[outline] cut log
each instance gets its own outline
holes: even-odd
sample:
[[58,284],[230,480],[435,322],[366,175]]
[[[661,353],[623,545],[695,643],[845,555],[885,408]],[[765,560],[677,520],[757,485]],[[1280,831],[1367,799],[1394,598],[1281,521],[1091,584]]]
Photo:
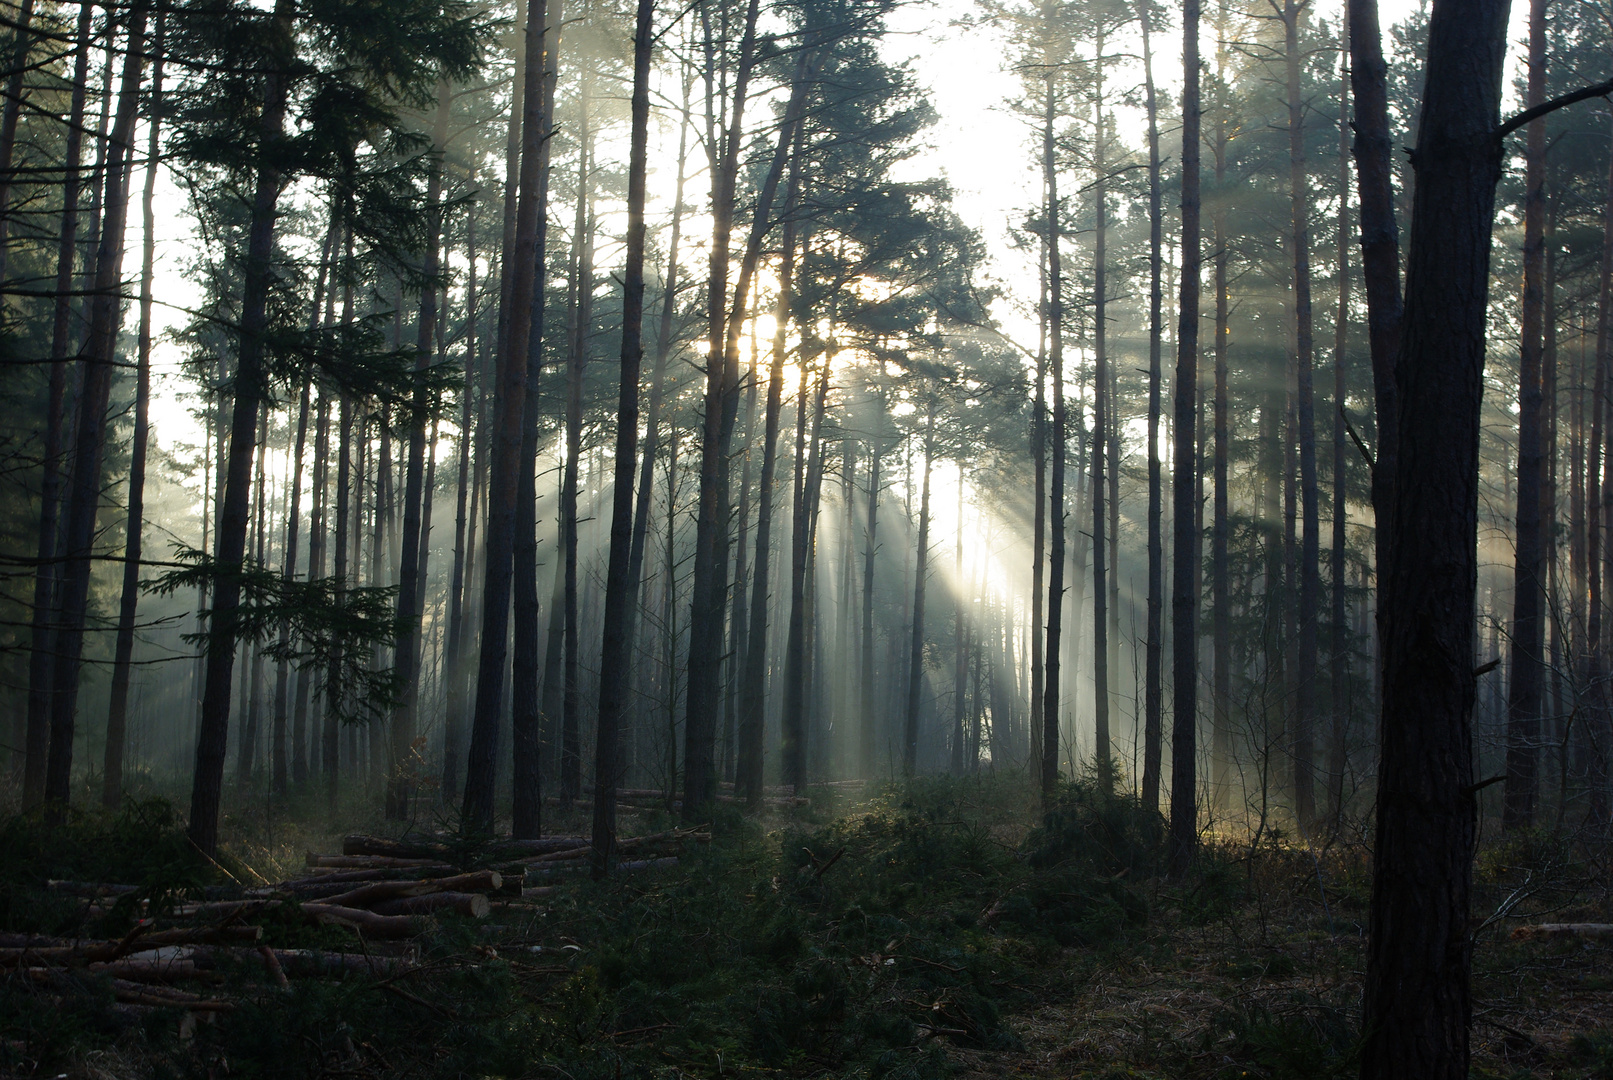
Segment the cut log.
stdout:
[[1517,941],[1547,940],[1569,938],[1586,938],[1590,939],[1613,938],[1613,924],[1589,923],[1549,923],[1520,926],[1512,931],[1510,937]]
[[91,941],[68,945],[37,947],[0,948],[0,968],[34,965],[62,965],[113,961],[126,954],[134,954],[174,945],[195,944],[221,944],[255,942],[261,937],[261,928],[254,926],[230,926],[226,927],[185,928],[148,932],[133,941]]
[[487,916],[490,910],[488,898],[481,893],[447,892],[433,892],[425,894],[382,901],[373,905],[371,910],[379,915],[396,917],[445,913],[452,913],[479,919]]
[[460,867],[439,863],[420,867],[347,869],[315,868],[313,874],[251,891],[249,895],[272,895],[280,893],[303,895],[322,889],[331,889],[332,893],[342,891],[342,886],[352,887],[352,883],[387,880],[415,880],[455,876],[464,872]]
[[446,844],[421,840],[396,840],[364,834],[352,834],[345,837],[343,843],[343,855],[353,857],[382,857],[439,859],[451,851]]
[[441,857],[399,857],[376,855],[323,855],[308,851],[306,855],[306,864],[311,867],[321,867],[341,869],[387,869],[431,867],[441,865]]
[[138,891],[138,886],[133,885],[83,882],[51,879],[47,881],[47,890],[84,898],[96,898],[127,895]]
[[405,915],[390,915],[367,910],[324,904],[306,904],[302,909],[304,913],[320,924],[344,926],[362,932],[365,936],[380,939],[398,939],[417,936],[428,928],[429,924],[422,920]]
[[286,975],[294,977],[325,977],[352,974],[377,975],[390,975],[414,967],[413,962],[407,958],[359,954],[306,949],[269,949]]

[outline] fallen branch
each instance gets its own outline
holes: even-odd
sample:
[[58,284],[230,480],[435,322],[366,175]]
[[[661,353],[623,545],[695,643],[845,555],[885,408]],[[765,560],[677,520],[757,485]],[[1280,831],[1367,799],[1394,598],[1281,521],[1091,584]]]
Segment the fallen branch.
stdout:
[[1585,923],[1550,923],[1519,926],[1510,933],[1511,940],[1520,941],[1547,940],[1570,938],[1613,938],[1613,924]]

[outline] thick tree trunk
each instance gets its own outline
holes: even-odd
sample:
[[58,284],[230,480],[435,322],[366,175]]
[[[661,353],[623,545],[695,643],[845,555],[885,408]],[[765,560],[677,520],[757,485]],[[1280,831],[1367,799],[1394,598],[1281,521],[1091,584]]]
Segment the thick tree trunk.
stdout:
[[[264,103],[259,125],[259,156],[246,253],[240,337],[228,455],[214,557],[221,574],[213,586],[213,605],[206,647],[206,673],[188,832],[193,843],[209,857],[215,852],[237,629],[240,582],[232,573],[243,567],[248,519],[254,431],[267,384],[263,364],[274,241],[274,226],[282,180],[276,150],[282,140],[290,77],[278,69],[265,74]],[[290,0],[277,0],[274,16],[279,50],[288,60],[294,49],[292,34],[293,9]]]
[[616,788],[622,773],[618,760],[619,727],[628,705],[636,584],[630,570],[634,509],[633,487],[638,429],[638,409],[644,282],[646,172],[654,0],[638,0],[635,25],[628,191],[628,234],[624,281],[623,324],[612,516],[605,602],[595,760],[592,874],[597,880],[611,871],[615,853]]
[[1170,865],[1174,875],[1184,874],[1195,856],[1198,824],[1196,770],[1197,707],[1197,630],[1198,598],[1194,587],[1200,546],[1195,528],[1195,435],[1201,252],[1199,174],[1201,111],[1200,105],[1199,0],[1185,0],[1183,15],[1182,241],[1177,356],[1174,391],[1173,502],[1173,721],[1170,826]]
[[1424,95],[1415,161],[1416,186],[1407,265],[1403,340],[1394,375],[1401,406],[1389,550],[1394,554],[1380,603],[1383,679],[1374,877],[1363,1010],[1362,1080],[1414,1075],[1435,1080],[1461,1080],[1469,1074],[1468,1027],[1471,1021],[1469,896],[1476,813],[1471,736],[1480,418],[1494,196],[1502,159],[1497,127],[1509,0],[1434,1],[1430,22]]
[[59,540],[64,430],[64,402],[67,380],[77,234],[78,206],[81,184],[82,133],[86,99],[93,4],[87,0],[81,5],[76,34],[74,77],[65,136],[63,198],[57,254],[51,357],[40,486],[40,522],[31,616],[28,704],[23,730],[23,805],[30,808],[43,800],[52,708],[57,612],[61,575],[56,558]]
[[[548,119],[546,112],[546,26],[559,23],[559,0],[550,0],[546,18],[539,0],[527,0],[525,37],[527,52],[523,75],[522,150],[513,247],[503,253],[511,272],[506,336],[495,363],[495,404],[491,437],[479,663],[461,822],[467,833],[492,833],[499,719],[501,715],[518,524],[523,545],[531,517],[517,510],[530,502],[521,488],[532,471],[523,446],[534,418],[527,415],[532,342],[535,301],[540,286],[538,234],[545,214],[543,180]],[[537,788],[536,715],[524,706],[535,696],[535,687],[524,680],[513,687],[516,836],[536,835],[541,795]],[[517,670],[527,650],[535,647],[535,582],[530,596],[524,587],[515,588],[520,630],[522,606],[530,607],[534,640],[530,647],[519,632],[515,649]]]
[[[1521,319],[1519,410],[1514,583],[1510,651],[1503,828],[1510,831],[1532,826],[1538,791],[1538,761],[1544,675],[1544,543],[1541,514],[1541,496],[1545,477],[1544,410],[1542,367],[1544,241],[1546,132],[1543,117],[1528,125],[1526,139],[1522,308]],[[1544,103],[1546,72],[1546,0],[1530,0],[1526,108]]]
[[155,245],[153,204],[158,155],[162,92],[165,13],[159,13],[156,22],[153,71],[148,100],[150,113],[146,175],[142,197],[143,238],[137,352],[135,419],[129,475],[124,566],[104,754],[102,805],[115,810],[121,801],[127,725],[127,709],[138,598],[144,512],[144,486],[149,434],[150,364],[152,314],[152,285]]
[[[730,371],[726,345],[729,261],[743,117],[754,63],[759,0],[748,0],[729,112],[729,123],[719,142],[710,146],[713,235],[710,250],[707,301],[707,367],[701,432],[698,495],[686,685],[683,820],[698,822],[715,794],[713,757],[718,701],[725,588],[721,577],[726,564],[726,522],[722,511],[726,502],[727,452],[724,436],[728,397],[738,375]],[[758,207],[758,219],[766,213]]]
[[106,191],[83,360],[75,448],[62,525],[64,564],[50,719],[50,735],[43,790],[48,818],[62,819],[70,793],[75,711],[97,513],[99,508],[110,391],[121,312],[120,286],[128,199],[128,179],[143,60],[148,5],[142,1],[130,12],[127,39],[128,47],[107,160]]
[[1392,146],[1388,116],[1387,64],[1383,55],[1377,0],[1346,0],[1355,137],[1353,147],[1360,206],[1362,273],[1368,313],[1369,344],[1373,375],[1377,439],[1372,470],[1372,500],[1375,522],[1375,572],[1380,592],[1388,577],[1393,489],[1398,453],[1398,409],[1394,370],[1399,353],[1403,307],[1400,283],[1400,257],[1398,229],[1394,214]]

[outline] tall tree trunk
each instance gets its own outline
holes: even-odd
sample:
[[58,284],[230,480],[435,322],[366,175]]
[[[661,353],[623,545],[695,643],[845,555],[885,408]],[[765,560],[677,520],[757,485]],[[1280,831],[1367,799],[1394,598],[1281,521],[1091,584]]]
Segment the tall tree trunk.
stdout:
[[476,201],[467,206],[468,270],[466,296],[466,331],[465,374],[459,424],[454,543],[448,602],[448,625],[444,659],[445,706],[442,799],[448,806],[457,801],[459,784],[459,757],[462,752],[465,719],[464,650],[468,500],[470,492],[473,433],[473,403],[476,386],[477,356],[477,251],[475,227]]
[[109,399],[121,311],[120,285],[128,198],[128,177],[143,62],[147,5],[143,0],[130,11],[126,55],[106,171],[106,194],[82,370],[75,450],[63,521],[64,571],[53,677],[49,746],[45,773],[44,798],[50,819],[62,819],[70,793],[76,699],[87,606],[95,521],[99,507]]
[[[1033,472],[1031,615],[1029,630],[1031,760],[1029,766],[1033,780],[1040,788],[1044,763],[1044,689],[1045,669],[1044,646],[1045,551],[1047,531],[1047,433],[1046,385],[1048,361],[1047,344],[1051,310],[1051,301],[1048,286],[1048,263],[1052,224],[1050,217],[1040,238],[1039,269],[1038,341],[1031,432]],[[1043,204],[1049,205],[1045,188],[1046,171],[1044,167]],[[1044,137],[1051,119],[1044,114]]]
[[[131,452],[124,566],[105,744],[102,803],[109,809],[116,809],[121,801],[127,722],[127,713],[142,546],[144,487],[149,433],[150,365],[152,313],[152,285],[155,243],[153,202],[158,160],[166,13],[159,12],[156,22],[153,71],[148,100],[149,108],[147,167],[142,198],[143,239],[137,353],[135,422]],[[28,5],[22,20],[26,26]]]
[[[1542,534],[1541,501],[1545,463],[1542,368],[1544,240],[1546,135],[1544,118],[1528,124],[1525,157],[1525,185],[1517,481],[1513,614],[1511,628],[1503,828],[1509,831],[1531,827],[1537,798],[1540,719],[1542,709],[1544,613],[1544,539]],[[1546,0],[1530,0],[1526,108],[1544,103],[1546,72]]]
[[[864,540],[859,677],[860,681],[859,776],[873,778],[877,747],[876,718],[879,714],[877,703],[874,661],[875,652],[874,603],[878,515],[883,448],[875,437],[869,441],[869,471]],[[879,419],[884,417],[883,398],[876,398],[879,403]]]
[[[1347,73],[1348,42],[1342,43],[1337,198],[1336,265],[1338,300],[1335,316],[1332,461],[1333,487],[1330,565],[1331,587],[1331,698],[1327,771],[1329,827],[1336,833],[1341,828],[1349,714],[1351,661],[1347,607],[1346,566],[1347,544],[1347,446],[1344,415],[1347,392],[1345,369],[1351,293],[1349,269],[1349,129]],[[1342,31],[1348,35],[1347,22]]]
[[[538,235],[545,212],[542,183],[546,156],[548,120],[545,110],[547,24],[559,24],[559,0],[550,0],[547,19],[538,0],[527,0],[525,37],[527,51],[523,74],[522,149],[513,247],[503,253],[511,274],[506,335],[495,363],[495,397],[488,493],[480,645],[475,702],[462,808],[462,827],[470,833],[492,833],[498,730],[502,706],[513,575],[529,560],[515,558],[518,526],[523,547],[532,518],[517,508],[531,502],[523,487],[533,474],[523,446],[535,418],[527,415],[533,334],[533,316],[541,280],[538,270]],[[523,706],[535,696],[535,687],[524,678],[513,685],[516,836],[536,835],[541,796],[537,788],[536,714]],[[535,661],[535,581],[528,596],[525,581],[516,582],[517,634],[514,669],[521,672],[529,648]],[[530,609],[533,639],[529,646],[522,632],[522,609]]]
[[[1586,641],[1586,684],[1590,689],[1590,716],[1594,738],[1589,740],[1590,820],[1595,825],[1607,820],[1609,803],[1606,781],[1610,748],[1608,742],[1609,699],[1603,680],[1605,669],[1602,644],[1604,562],[1601,551],[1609,545],[1603,531],[1613,524],[1604,504],[1612,493],[1602,479],[1604,422],[1608,412],[1605,399],[1609,368],[1613,360],[1613,154],[1610,154],[1604,217],[1594,358],[1593,394],[1591,404],[1593,418],[1587,478],[1587,533],[1588,607]],[[1605,466],[1613,471],[1613,460]]]
[[924,616],[928,562],[931,480],[935,440],[936,403],[932,395],[929,403],[923,445],[924,460],[913,586],[913,599],[910,656],[903,740],[903,775],[910,778],[916,773],[919,735],[919,720],[924,671]]
[[10,73],[5,86],[6,102],[0,113],[0,282],[5,279],[8,267],[10,203],[16,137],[24,93],[24,77],[29,66],[28,59],[34,40],[31,33],[34,0],[21,0],[12,28],[15,35],[15,45],[10,57]]
[[[316,410],[307,580],[316,582],[325,576],[326,532],[326,516],[328,512],[328,445],[330,425],[329,392],[321,388]],[[317,677],[311,665],[298,671],[297,693],[293,714],[292,782],[298,785],[306,783],[312,775],[314,741],[318,733],[318,715],[309,716],[312,686]],[[335,250],[333,245],[332,257],[334,266]],[[327,300],[327,323],[330,305]]]
[[[1388,116],[1387,64],[1383,54],[1377,0],[1346,0],[1355,137],[1353,147],[1360,206],[1362,273],[1368,313],[1369,345],[1373,375],[1377,438],[1372,471],[1372,500],[1375,522],[1375,574],[1381,592],[1389,575],[1389,541],[1398,453],[1398,402],[1394,371],[1399,354],[1403,309],[1398,228],[1394,213],[1392,146]],[[1381,624],[1378,639],[1385,640]]]
[[[677,304],[680,247],[690,119],[690,101],[693,79],[691,70],[686,66],[683,77],[676,182],[663,293],[657,332],[655,359],[645,423],[645,435],[638,480],[629,563],[629,579],[634,597],[638,597],[642,583],[642,571],[652,503],[654,465],[660,446],[661,417],[665,393],[666,367],[671,351]],[[637,624],[636,619],[628,625],[636,633]]]
[[265,74],[263,106],[259,122],[258,157],[245,263],[241,327],[227,465],[214,557],[220,574],[213,587],[213,606],[206,647],[206,674],[188,831],[191,841],[209,857],[216,851],[219,804],[226,747],[228,713],[238,621],[240,579],[233,575],[243,567],[249,507],[254,429],[267,386],[263,364],[277,207],[282,182],[277,149],[285,137],[284,124],[289,88],[288,68],[295,47],[292,34],[293,6],[289,0],[277,0],[274,13],[275,50],[283,61]]
[[64,429],[64,402],[67,380],[81,172],[83,121],[86,101],[93,4],[87,0],[81,4],[76,33],[74,79],[65,134],[63,200],[57,255],[51,356],[40,488],[40,522],[31,616],[28,701],[23,733],[23,805],[30,808],[43,800],[52,708],[57,612],[61,574],[56,558],[59,541]]
[[[350,394],[343,390],[339,397],[336,493],[336,502],[332,536],[332,575],[335,582],[335,601],[339,607],[345,599],[349,559],[349,506],[352,471],[352,452],[353,401]],[[343,651],[339,643],[329,657],[326,679],[326,701],[322,742],[321,765],[326,781],[327,813],[335,814],[338,796],[340,769],[340,732],[338,711],[334,706],[334,694],[339,685]],[[353,233],[347,229],[344,256],[344,291],[341,323],[345,328],[351,324],[353,312]],[[356,520],[359,512],[355,509],[353,534],[359,531]]]
[[[1106,346],[1105,306],[1107,249],[1106,190],[1101,62],[1096,66],[1097,91],[1094,100],[1094,214],[1094,431],[1092,447],[1092,515],[1095,742],[1094,762],[1104,783],[1112,778],[1109,683],[1112,594],[1108,558],[1113,549],[1108,542],[1106,507],[1106,451],[1111,450],[1109,414],[1111,377]],[[1102,58],[1101,36],[1095,52]]]
[[583,70],[579,120],[580,159],[577,213],[573,236],[578,249],[567,372],[565,430],[566,454],[560,500],[561,569],[564,575],[563,615],[564,641],[560,791],[561,804],[567,806],[581,793],[580,647],[578,573],[578,495],[581,458],[582,391],[588,357],[594,283],[592,194],[591,190],[592,140],[588,114],[591,85],[588,67]]
[[414,376],[410,405],[397,607],[398,630],[393,672],[399,683],[399,696],[391,718],[387,776],[384,801],[388,820],[408,820],[411,791],[409,762],[418,721],[420,630],[425,582],[422,571],[425,542],[421,523],[426,449],[426,418],[428,395],[424,377],[430,367],[438,317],[438,283],[442,226],[442,153],[446,147],[452,94],[445,80],[438,85],[426,195],[427,243],[421,272],[423,283],[417,317]]
[[[825,352],[814,401],[810,407],[811,423],[810,445],[805,456],[801,454],[803,425],[798,424],[796,497],[791,532],[791,587],[784,674],[784,713],[780,747],[783,783],[799,794],[806,785],[809,767],[809,736],[816,734],[808,720],[811,617],[814,599],[809,567],[822,469],[822,422],[832,354]],[[808,415],[807,391],[807,368],[803,362],[799,415],[803,418]]]
[[[724,416],[731,387],[737,382],[737,372],[730,372],[726,344],[729,261],[743,118],[754,63],[759,0],[748,0],[726,132],[710,146],[713,234],[710,248],[707,302],[708,345],[701,435],[697,512],[686,685],[683,820],[698,822],[715,795],[713,764],[725,590],[720,573],[726,565],[726,524],[724,516],[727,470]],[[765,217],[764,209],[757,207],[758,219]]]
[[[260,689],[262,661],[262,643],[254,639],[242,642],[242,657],[250,657],[248,673],[240,688],[241,705],[238,709],[243,735],[237,761],[237,783],[244,785],[249,784],[258,766],[261,701]],[[267,527],[265,504],[267,489],[266,466],[268,446],[268,408],[266,403],[260,412],[255,460],[255,477],[253,487],[256,503],[249,548],[255,548],[253,560],[257,569],[266,569],[265,546]]]
[[1183,15],[1182,241],[1177,356],[1174,391],[1173,502],[1173,721],[1170,826],[1170,865],[1174,875],[1184,874],[1194,857],[1197,837],[1196,741],[1197,731],[1197,630],[1198,598],[1194,588],[1199,546],[1194,524],[1196,391],[1201,258],[1199,172],[1201,115],[1199,41],[1200,0],[1185,0]]
[[1296,343],[1298,445],[1300,462],[1301,540],[1299,555],[1297,690],[1295,728],[1293,736],[1296,815],[1303,829],[1309,830],[1315,817],[1314,775],[1314,730],[1316,707],[1318,620],[1321,587],[1319,559],[1319,488],[1316,454],[1313,387],[1314,330],[1311,288],[1308,181],[1304,137],[1304,110],[1300,72],[1299,24],[1303,8],[1296,0],[1285,0],[1284,14],[1289,124],[1291,232]]
[[1147,518],[1147,603],[1144,754],[1141,797],[1146,810],[1158,808],[1162,765],[1163,561],[1162,522],[1162,469],[1158,443],[1161,402],[1163,232],[1162,190],[1157,101],[1152,66],[1151,17],[1146,5],[1140,5],[1149,147],[1148,198],[1150,233],[1149,352],[1147,438],[1148,495]]
[[732,604],[730,619],[733,639],[729,652],[730,675],[726,682],[721,758],[725,782],[733,783],[737,776],[737,736],[739,693],[749,647],[749,620],[747,550],[752,478],[752,453],[754,446],[759,350],[755,311],[750,320],[751,356],[746,397],[745,444],[738,514],[738,532]]
[[618,749],[620,720],[627,713],[636,586],[630,570],[634,508],[633,487],[638,426],[639,373],[642,359],[641,330],[643,317],[646,172],[654,0],[638,0],[635,24],[628,193],[628,228],[626,264],[624,270],[623,328],[612,512],[600,671],[600,689],[596,744],[592,874],[597,880],[609,873],[615,853],[616,786],[621,778]]
[[957,498],[956,527],[952,597],[954,612],[954,718],[951,760],[951,769],[954,774],[961,774],[965,764],[965,714],[968,653],[964,626],[963,529],[964,521],[963,478],[960,464]]
[[[282,577],[287,584],[295,578],[299,536],[302,474],[310,406],[312,371],[305,373],[300,395],[286,525],[286,539],[282,562]],[[273,729],[275,745],[272,784],[276,795],[284,797],[288,786],[288,768],[286,745],[289,698],[289,664],[283,655],[276,665]],[[326,233],[316,284],[309,324],[310,331],[318,329],[338,227],[333,213]],[[294,722],[290,771],[299,782],[306,777],[306,751],[303,726],[305,713]],[[290,644],[289,623],[282,621],[278,642],[283,653]]]
[[1047,238],[1049,362],[1052,373],[1052,451],[1048,519],[1049,532],[1048,577],[1042,713],[1042,752],[1040,786],[1044,808],[1050,807],[1056,793],[1059,771],[1059,741],[1061,646],[1065,561],[1065,503],[1066,410],[1063,376],[1063,282],[1060,246],[1061,218],[1054,144],[1055,96],[1052,74],[1046,75],[1042,143]]
[[1502,161],[1497,122],[1505,52],[1508,0],[1434,1],[1430,20],[1424,96],[1415,155],[1416,183],[1408,254],[1402,346],[1394,374],[1401,405],[1389,550],[1394,553],[1379,609],[1383,662],[1374,876],[1363,1009],[1362,1080],[1413,1075],[1436,1080],[1467,1078],[1469,1068],[1468,1026],[1471,1020],[1469,898],[1476,811],[1471,738],[1480,420],[1494,195]]
[[1211,540],[1212,614],[1211,764],[1210,797],[1217,811],[1229,807],[1232,794],[1233,735],[1231,717],[1232,657],[1229,500],[1230,420],[1228,379],[1229,327],[1229,256],[1224,192],[1228,151],[1228,104],[1224,90],[1227,61],[1227,19],[1225,6],[1218,7],[1216,56],[1217,96],[1213,150],[1216,197],[1212,210],[1215,321],[1212,423],[1213,429],[1213,500]]

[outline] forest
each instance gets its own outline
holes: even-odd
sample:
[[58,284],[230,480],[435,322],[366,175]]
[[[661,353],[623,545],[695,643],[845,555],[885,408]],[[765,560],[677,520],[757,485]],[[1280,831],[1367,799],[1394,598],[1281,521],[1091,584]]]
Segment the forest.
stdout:
[[1613,611],[1613,7],[1604,0],[1342,0],[688,0],[0,0],[0,1072],[1,1077],[723,1077],[1613,1078]]

